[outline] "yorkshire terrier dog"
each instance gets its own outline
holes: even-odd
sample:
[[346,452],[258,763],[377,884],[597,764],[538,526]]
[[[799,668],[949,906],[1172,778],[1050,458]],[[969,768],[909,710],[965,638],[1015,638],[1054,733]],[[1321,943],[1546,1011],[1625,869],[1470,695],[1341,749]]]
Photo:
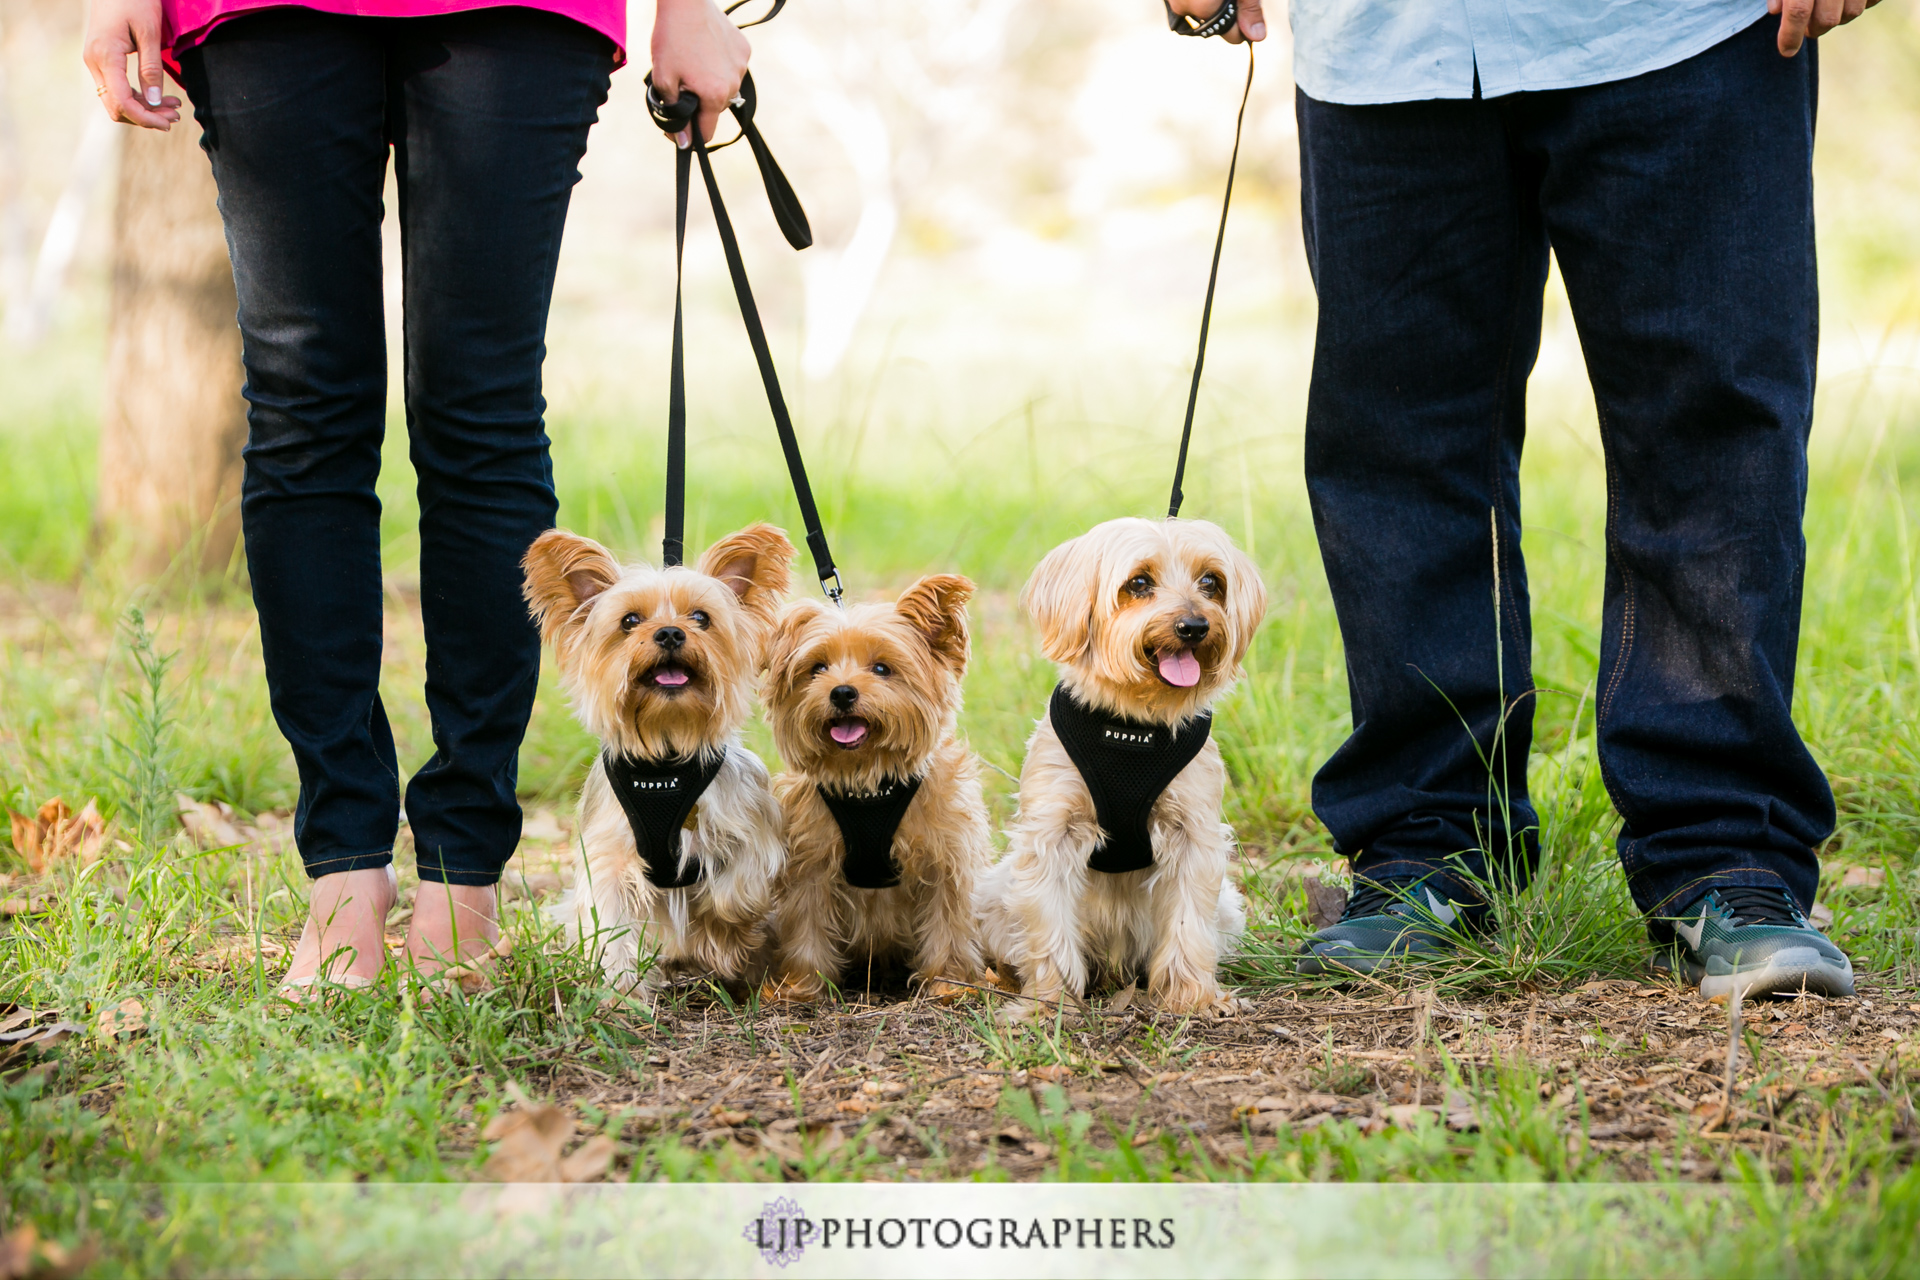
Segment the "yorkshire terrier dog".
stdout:
[[1215,971],[1246,928],[1242,899],[1227,874],[1235,836],[1221,820],[1226,769],[1211,735],[1211,705],[1231,687],[1266,608],[1266,591],[1255,567],[1222,529],[1205,521],[1128,519],[1108,521],[1052,550],[1023,589],[1022,603],[1039,625],[1044,653],[1059,666],[1061,681],[1027,747],[1009,853],[983,880],[977,901],[984,947],[1005,981],[1017,974],[1023,999],[1007,1015],[1028,1018],[1086,992],[1090,980],[1145,976],[1148,998],[1160,1008],[1182,1014],[1230,1012]]
[[785,816],[788,859],[775,896],[779,959],[764,992],[767,999],[813,1000],[849,971],[906,961],[927,994],[950,998],[978,981],[981,970],[972,906],[976,882],[992,861],[989,827],[975,760],[955,731],[970,643],[965,608],[974,586],[964,577],[934,574],[913,584],[893,603],[863,603],[842,611],[819,601],[799,601],[784,609],[769,648],[763,699],[786,770],[773,784]]
[[780,601],[789,586],[794,549],[783,531],[761,523],[731,535],[709,548],[694,567],[620,566],[600,544],[558,529],[540,535],[524,558],[526,598],[559,665],[562,683],[581,722],[602,744],[582,791],[574,885],[556,911],[621,990],[635,989],[643,955],[657,956],[644,985],[652,991],[679,977],[707,976],[745,982],[765,939],[772,890],[785,858],[781,816],[764,763],[738,741]]

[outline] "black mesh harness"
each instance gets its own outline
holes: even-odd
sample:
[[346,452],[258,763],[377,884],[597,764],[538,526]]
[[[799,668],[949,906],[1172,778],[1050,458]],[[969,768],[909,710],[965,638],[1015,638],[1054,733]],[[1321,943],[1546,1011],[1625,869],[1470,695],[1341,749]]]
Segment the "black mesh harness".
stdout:
[[1090,870],[1113,874],[1144,870],[1154,865],[1148,818],[1155,803],[1166,788],[1203,748],[1210,736],[1211,714],[1204,712],[1175,733],[1164,726],[1108,715],[1082,705],[1061,685],[1055,688],[1049,706],[1050,722],[1092,796],[1105,839],[1088,860]]
[[817,792],[841,831],[845,848],[843,871],[846,881],[856,888],[875,889],[891,887],[900,883],[900,868],[892,853],[893,840],[898,828],[924,780],[920,776],[886,781],[874,793],[858,796],[835,793],[820,787]]
[[696,858],[682,871],[680,865],[682,831],[697,802],[724,766],[725,750],[692,757],[647,760],[609,752],[602,756],[609,783],[627,818],[649,882],[661,889],[686,888],[699,880],[702,869]]

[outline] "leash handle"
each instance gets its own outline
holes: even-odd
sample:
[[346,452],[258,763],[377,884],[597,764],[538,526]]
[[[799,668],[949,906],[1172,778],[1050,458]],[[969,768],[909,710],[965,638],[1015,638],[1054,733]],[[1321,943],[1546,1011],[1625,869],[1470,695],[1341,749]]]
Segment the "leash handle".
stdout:
[[1176,34],[1201,38],[1219,35],[1233,28],[1237,22],[1238,14],[1237,0],[1223,0],[1221,7],[1213,16],[1203,21],[1174,13],[1170,4],[1163,0],[1170,29]]
[[[1196,354],[1168,510],[1168,519],[1178,517],[1184,498],[1183,483],[1207,347],[1213,306],[1245,117],[1254,76],[1254,55],[1252,42],[1247,42],[1248,60],[1243,93],[1236,118],[1234,139],[1222,208],[1211,263]],[[1230,22],[1235,9],[1235,0],[1226,0],[1221,12],[1203,26],[1212,27],[1226,14]],[[1175,30],[1188,35],[1207,35],[1215,33],[1199,28],[1187,31],[1176,25]],[[1176,18],[1169,7],[1169,19]]]
[[[713,172],[709,149],[689,122],[699,114],[699,98],[684,89],[673,103],[661,102],[648,77],[648,106],[659,126],[671,136],[687,128],[691,145],[676,153],[676,302],[669,399],[667,489],[664,513],[663,564],[681,564],[684,551],[685,444],[686,424],[683,323],[684,239],[693,160],[698,160],[741,314],[764,386],[805,529],[805,540],[826,595],[838,606],[845,591],[830,550],[733,227]],[[731,109],[755,155],[776,218],[790,244],[800,250],[811,244],[811,233],[801,204],[752,121],[756,101],[750,77],[743,78],[740,98]]]

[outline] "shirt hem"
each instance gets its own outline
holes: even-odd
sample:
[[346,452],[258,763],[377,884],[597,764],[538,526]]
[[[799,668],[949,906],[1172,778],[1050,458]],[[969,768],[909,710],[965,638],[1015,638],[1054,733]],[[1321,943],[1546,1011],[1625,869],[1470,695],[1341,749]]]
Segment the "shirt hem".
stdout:
[[[1536,92],[1589,87],[1622,81],[1671,67],[1703,52],[1736,35],[1766,15],[1762,5],[1759,17],[1749,14],[1721,26],[1710,28],[1704,36],[1659,51],[1641,63],[1568,78],[1550,77],[1537,82],[1522,82],[1489,88],[1483,80],[1480,95],[1487,100],[1525,92]],[[1472,99],[1472,70],[1465,85],[1429,80],[1421,84],[1371,91],[1336,88],[1338,77],[1331,72],[1323,79],[1316,69],[1295,65],[1295,85],[1310,99],[1336,105],[1381,105],[1411,101]]]

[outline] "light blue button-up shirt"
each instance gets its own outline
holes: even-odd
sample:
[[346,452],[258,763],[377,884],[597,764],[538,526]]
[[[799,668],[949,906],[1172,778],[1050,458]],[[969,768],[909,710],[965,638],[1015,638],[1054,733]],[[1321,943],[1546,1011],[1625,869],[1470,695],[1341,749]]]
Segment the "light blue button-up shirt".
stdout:
[[1310,97],[1327,102],[1359,104],[1472,97],[1476,68],[1483,97],[1611,82],[1673,65],[1743,30],[1767,13],[1767,0],[1291,0],[1295,83]]

